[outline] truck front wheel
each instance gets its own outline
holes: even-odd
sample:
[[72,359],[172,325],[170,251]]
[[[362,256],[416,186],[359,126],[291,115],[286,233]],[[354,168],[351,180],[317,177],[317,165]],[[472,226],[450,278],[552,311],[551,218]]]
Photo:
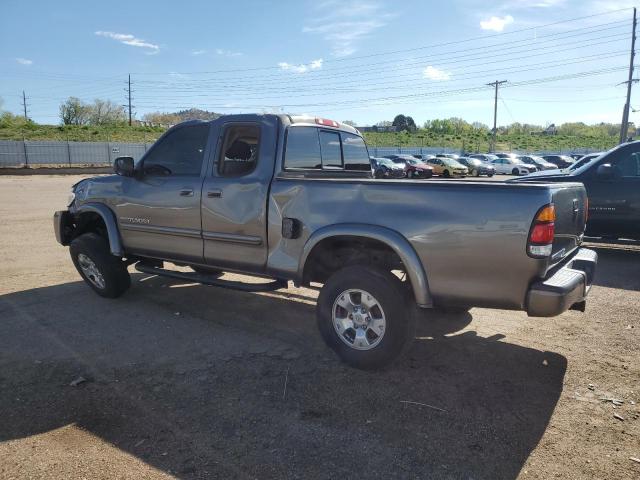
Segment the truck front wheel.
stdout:
[[400,355],[414,337],[415,333],[415,317],[406,306],[409,302],[406,289],[398,278],[390,272],[368,266],[350,266],[342,269],[333,274],[324,285],[319,294],[316,311],[318,327],[327,345],[335,351],[343,361],[353,367],[363,369],[376,369],[388,365]]
[[85,233],[74,239],[70,245],[70,255],[77,270],[86,283],[99,295],[108,298],[115,298],[121,296],[130,286],[130,277],[125,264],[120,258],[111,255],[108,242],[102,237],[95,233]]

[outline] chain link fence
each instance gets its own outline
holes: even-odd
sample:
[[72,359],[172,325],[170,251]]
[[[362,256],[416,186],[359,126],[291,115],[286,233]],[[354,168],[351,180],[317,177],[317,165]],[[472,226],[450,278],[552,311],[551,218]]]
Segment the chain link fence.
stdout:
[[31,141],[9,141],[1,140],[0,145],[0,168],[7,167],[56,166],[110,166],[118,156],[130,156],[137,160],[142,156],[151,145],[147,143],[90,142]]
[[[122,156],[132,156],[136,162],[153,143],[86,142],[36,141],[16,141],[0,140],[0,168],[15,167],[58,166],[111,166],[116,158]],[[368,146],[370,155],[378,157],[394,154],[431,154],[448,153],[463,154],[460,149],[440,147],[376,147]],[[585,154],[594,152],[594,149],[576,149],[571,151],[551,151],[529,152],[535,154],[556,154],[560,153],[569,154],[574,153]],[[528,152],[513,152],[523,154]]]

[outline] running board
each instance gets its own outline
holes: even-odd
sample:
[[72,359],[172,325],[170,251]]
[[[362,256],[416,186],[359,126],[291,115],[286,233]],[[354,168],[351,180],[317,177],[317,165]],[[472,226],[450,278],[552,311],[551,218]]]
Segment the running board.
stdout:
[[193,272],[182,272],[156,267],[145,265],[138,262],[135,266],[136,270],[143,273],[168,277],[186,281],[199,283],[207,285],[249,292],[261,292],[272,291],[285,288],[288,288],[288,281],[284,280],[274,280],[269,282],[256,284],[233,281],[223,280],[206,275]]

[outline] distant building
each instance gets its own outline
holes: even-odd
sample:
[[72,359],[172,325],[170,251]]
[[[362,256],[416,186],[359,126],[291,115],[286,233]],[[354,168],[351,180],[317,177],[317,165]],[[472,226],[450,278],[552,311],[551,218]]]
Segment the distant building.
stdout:
[[363,132],[396,132],[398,127],[394,126],[377,126],[373,126],[355,127],[358,131]]
[[554,124],[550,124],[550,125],[541,131],[533,131],[529,133],[532,135],[556,135],[557,133],[557,128]]

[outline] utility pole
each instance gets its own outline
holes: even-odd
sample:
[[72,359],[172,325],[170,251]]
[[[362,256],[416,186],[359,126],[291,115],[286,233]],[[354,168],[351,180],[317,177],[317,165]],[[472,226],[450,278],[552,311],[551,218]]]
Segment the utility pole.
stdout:
[[28,120],[27,106],[26,97],[25,91],[23,89],[22,94],[22,100],[24,116],[25,120]]
[[497,129],[497,112],[498,90],[498,86],[507,83],[507,80],[497,81],[491,83],[485,84],[488,86],[495,86],[494,107],[494,118],[493,131],[491,151],[495,150],[496,137]]
[[128,78],[128,87],[126,91],[127,91],[128,103],[128,113],[129,120],[128,122],[130,127],[132,124],[132,101],[131,97],[132,93],[131,86],[131,77],[129,73]]
[[632,33],[631,42],[630,62],[629,66],[628,79],[625,83],[627,84],[627,90],[626,101],[623,112],[620,135],[620,143],[624,143],[627,137],[628,129],[631,91],[634,80],[633,78],[634,62],[635,50],[636,28],[637,21],[636,16],[636,9],[634,6],[633,13]]

